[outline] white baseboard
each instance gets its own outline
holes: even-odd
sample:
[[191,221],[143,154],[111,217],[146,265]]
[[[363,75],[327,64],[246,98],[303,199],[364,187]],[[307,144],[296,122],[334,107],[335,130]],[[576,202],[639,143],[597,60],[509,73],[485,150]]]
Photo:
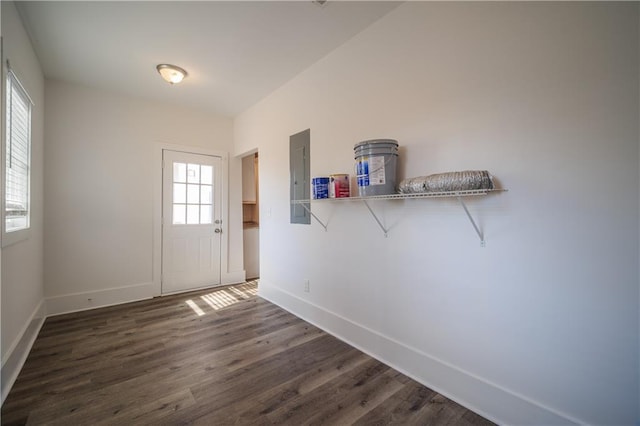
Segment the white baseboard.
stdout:
[[361,325],[260,280],[259,295],[264,298],[397,370],[452,400],[499,424],[522,425],[571,425],[585,423],[524,397],[463,370],[446,362]]
[[22,368],[46,318],[45,306],[45,302],[43,299],[38,305],[23,328],[6,353],[2,360],[2,366],[0,374],[0,380],[1,384],[0,393],[0,405],[2,404],[9,393]]
[[159,295],[157,285],[152,282],[128,286],[106,289],[95,291],[70,294],[46,298],[46,303],[48,316],[51,316],[103,307],[147,299]]
[[[537,425],[554,425],[581,424],[582,422],[506,389],[393,339],[266,283],[262,280],[259,289],[259,295],[277,305],[434,390],[498,424]],[[158,294],[156,287],[152,282],[138,285],[52,297],[46,299],[46,316],[44,299],[35,309],[25,327],[13,344],[2,361],[1,382],[1,397],[3,403],[16,379],[47,316],[91,309],[151,298]],[[244,282],[244,270],[235,274],[228,274],[223,281],[224,285]]]
[[246,281],[246,275],[245,270],[240,271],[233,271],[225,273],[222,273],[221,280],[221,285],[238,284]]

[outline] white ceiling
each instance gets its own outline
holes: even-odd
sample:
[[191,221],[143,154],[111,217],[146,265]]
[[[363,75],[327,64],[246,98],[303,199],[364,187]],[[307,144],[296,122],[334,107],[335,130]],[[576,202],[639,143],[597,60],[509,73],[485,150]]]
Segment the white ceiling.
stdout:
[[[122,92],[145,98],[203,107],[232,117],[254,104],[400,4],[394,1],[330,1],[321,6],[308,1],[277,2],[273,1],[207,1],[189,2],[177,1],[143,2],[25,1],[16,3],[33,43],[46,77]],[[171,86],[161,79],[155,68],[158,63],[171,63],[187,69],[189,76],[182,84]]]

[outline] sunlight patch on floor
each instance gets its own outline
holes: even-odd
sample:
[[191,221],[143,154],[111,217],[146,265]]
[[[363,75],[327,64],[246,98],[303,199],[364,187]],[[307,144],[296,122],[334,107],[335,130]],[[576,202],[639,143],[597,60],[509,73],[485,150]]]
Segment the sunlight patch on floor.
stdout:
[[205,312],[192,300],[186,300],[186,304],[193,309],[195,313],[199,316],[201,316],[205,315]]
[[223,288],[204,295],[200,296],[201,301],[205,303],[203,307],[191,299],[184,301],[198,316],[202,316],[206,314],[205,309],[212,309],[216,311],[257,295],[258,291],[258,279],[248,282]]

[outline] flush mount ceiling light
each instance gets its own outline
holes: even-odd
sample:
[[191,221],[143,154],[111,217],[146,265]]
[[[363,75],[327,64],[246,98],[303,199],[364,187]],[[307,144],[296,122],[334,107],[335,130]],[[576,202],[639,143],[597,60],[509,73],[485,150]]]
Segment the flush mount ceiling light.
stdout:
[[188,75],[185,70],[177,66],[169,64],[160,64],[156,66],[157,70],[164,80],[171,84],[180,83]]

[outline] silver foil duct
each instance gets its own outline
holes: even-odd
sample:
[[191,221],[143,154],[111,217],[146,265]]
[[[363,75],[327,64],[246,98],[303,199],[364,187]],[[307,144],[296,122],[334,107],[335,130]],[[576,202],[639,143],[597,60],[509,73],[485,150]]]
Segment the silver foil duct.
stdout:
[[494,189],[492,177],[488,171],[480,170],[469,170],[463,171],[442,173],[405,179],[401,181],[398,188],[400,193],[414,193],[437,192],[485,189]]

